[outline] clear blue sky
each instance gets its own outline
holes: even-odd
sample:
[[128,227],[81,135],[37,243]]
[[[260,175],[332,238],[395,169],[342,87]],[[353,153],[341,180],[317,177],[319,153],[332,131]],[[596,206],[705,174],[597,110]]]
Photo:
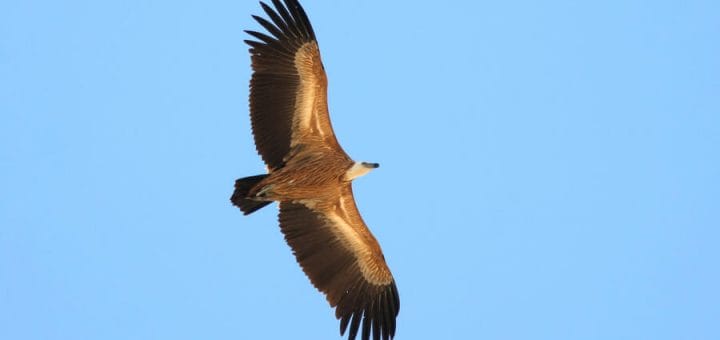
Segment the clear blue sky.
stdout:
[[[355,182],[356,199],[365,219],[381,243],[398,283],[402,304],[396,339],[653,339],[720,339],[720,4],[716,1],[519,1],[491,2],[305,1],[305,6],[317,33],[330,81],[330,112],[341,143],[354,158],[381,163],[381,168]],[[259,28],[249,15],[262,13],[256,1],[9,1],[0,2],[0,339],[340,339],[334,313],[301,272],[278,230],[275,205],[246,218],[228,202],[235,178],[265,171],[252,143],[247,108],[249,58],[242,30]]]

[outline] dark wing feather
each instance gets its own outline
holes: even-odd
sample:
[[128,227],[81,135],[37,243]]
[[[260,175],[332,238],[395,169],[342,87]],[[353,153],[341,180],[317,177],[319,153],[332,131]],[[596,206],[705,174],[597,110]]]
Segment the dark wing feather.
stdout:
[[[269,20],[256,16],[252,17],[268,32],[245,31],[257,40],[245,40],[250,47],[253,73],[250,83],[250,113],[256,149],[271,170],[277,169],[283,166],[290,151],[294,145],[303,143],[303,138],[318,137],[313,139],[332,144],[339,148],[329,121],[326,92],[327,82],[313,30],[305,12],[296,0],[286,0],[284,4],[277,0],[273,0],[274,9],[261,1],[261,5]],[[313,130],[307,127],[312,123]]]
[[[372,335],[374,340],[393,338],[395,333],[395,320],[399,310],[399,300],[395,282],[386,265],[380,248],[361,220],[355,220],[353,211],[348,213],[349,221],[360,231],[356,237],[339,231],[341,227],[335,219],[328,216],[327,211],[317,208],[311,209],[301,203],[281,202],[279,217],[281,228],[286,240],[293,250],[298,262],[315,287],[325,294],[330,305],[336,308],[336,316],[340,321],[340,331],[342,335],[349,329],[348,336],[350,340],[355,339],[362,325],[362,339],[367,339]],[[364,261],[375,261],[372,272],[364,272],[360,264]],[[354,202],[350,208],[346,201],[345,210],[356,210]],[[352,199],[351,191],[349,199],[345,194],[344,200]],[[355,243],[361,240],[362,244]],[[362,232],[367,232],[368,237]]]

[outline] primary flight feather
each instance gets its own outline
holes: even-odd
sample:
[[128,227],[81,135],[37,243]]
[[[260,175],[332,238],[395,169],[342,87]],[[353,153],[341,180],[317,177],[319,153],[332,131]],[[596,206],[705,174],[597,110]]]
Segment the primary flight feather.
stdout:
[[237,179],[231,200],[246,216],[274,201],[279,202],[279,219],[280,227],[299,264],[314,286],[324,293],[340,322],[341,336],[347,331],[350,340],[361,334],[362,339],[390,339],[394,338],[399,307],[399,298],[394,279],[385,261],[381,248],[361,217],[353,197],[351,181],[377,167],[377,163],[355,162],[341,148],[332,129],[327,106],[327,80],[313,29],[304,10],[296,0],[272,0],[273,7],[260,3],[267,17],[252,16],[267,32],[245,31],[256,40],[245,40],[250,47],[253,74],[250,83],[250,116],[256,149],[269,169],[267,174]]

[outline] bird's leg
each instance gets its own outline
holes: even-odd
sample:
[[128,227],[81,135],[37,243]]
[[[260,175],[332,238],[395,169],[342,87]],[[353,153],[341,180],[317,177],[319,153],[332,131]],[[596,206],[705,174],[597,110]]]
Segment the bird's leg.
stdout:
[[274,186],[273,184],[270,184],[265,186],[257,192],[254,196],[254,198],[259,199],[265,199],[272,195],[271,189],[272,190]]

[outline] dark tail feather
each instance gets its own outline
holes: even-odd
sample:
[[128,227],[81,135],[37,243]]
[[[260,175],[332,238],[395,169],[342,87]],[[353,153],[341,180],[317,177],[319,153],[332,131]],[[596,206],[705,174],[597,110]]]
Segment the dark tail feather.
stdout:
[[260,175],[247,177],[236,180],[235,185],[235,189],[230,200],[236,206],[246,215],[250,214],[255,211],[271,203],[271,201],[260,201],[249,199],[247,197],[248,192],[259,182],[267,176],[266,174],[264,175]]

